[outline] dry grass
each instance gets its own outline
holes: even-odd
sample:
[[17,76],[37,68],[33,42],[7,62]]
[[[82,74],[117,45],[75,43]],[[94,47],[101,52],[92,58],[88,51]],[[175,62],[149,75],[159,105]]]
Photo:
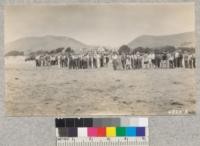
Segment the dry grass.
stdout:
[[169,110],[177,109],[182,110],[188,110],[189,114],[195,114],[196,96],[195,71],[190,69],[167,69],[143,70],[113,71],[111,65],[107,68],[82,70],[73,70],[63,69],[56,67],[35,68],[31,63],[22,63],[19,67],[20,61],[14,64],[6,62],[6,99],[5,97],[7,114],[11,116],[42,116],[46,115],[50,116],[61,115],[136,115],[167,115]]

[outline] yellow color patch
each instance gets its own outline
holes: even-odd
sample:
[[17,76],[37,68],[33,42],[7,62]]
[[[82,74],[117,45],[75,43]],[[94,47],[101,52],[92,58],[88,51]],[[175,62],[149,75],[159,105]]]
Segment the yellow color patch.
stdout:
[[116,135],[116,128],[114,127],[106,127],[106,136],[109,137],[115,137]]

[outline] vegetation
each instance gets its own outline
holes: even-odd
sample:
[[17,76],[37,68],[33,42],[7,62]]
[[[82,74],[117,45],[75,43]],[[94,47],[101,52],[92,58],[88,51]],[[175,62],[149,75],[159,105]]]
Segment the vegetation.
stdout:
[[67,53],[74,53],[74,50],[70,47],[69,47],[64,51]]
[[49,52],[47,53],[50,54],[55,54],[60,53],[65,49],[63,48],[58,48],[54,50],[52,50]]
[[[183,52],[187,51],[187,52],[191,53],[195,53],[195,48],[187,47],[177,47],[177,48],[173,46],[165,46],[157,48],[139,47],[132,49],[128,46],[126,45],[122,45],[118,50],[118,51],[120,55],[124,53],[125,54],[135,54],[137,52],[144,53],[148,53],[152,51],[153,51],[158,54],[160,54],[166,52],[172,53],[173,52],[177,50],[179,50]],[[40,50],[33,52],[32,52],[28,54],[28,58],[31,58],[31,60],[35,58],[35,56],[39,55],[48,54],[54,54],[65,53],[69,54],[71,53],[75,53],[75,51],[70,47],[65,48],[61,47],[59,48],[48,51]],[[4,56],[24,56],[24,52],[22,51],[10,51]],[[109,49],[105,48],[106,52],[111,53],[111,49],[109,52]],[[84,49],[87,50],[87,48]]]
[[24,56],[24,52],[22,51],[12,51],[8,52],[5,56]]
[[130,48],[130,47],[126,45],[122,45],[119,49],[118,51],[120,55],[124,53],[125,54],[130,54],[131,49]]
[[148,53],[152,51],[156,53],[157,54],[161,54],[165,52],[171,53],[177,50],[179,50],[183,52],[188,51],[186,52],[193,53],[195,52],[195,48],[185,47],[177,47],[177,48],[173,46],[162,46],[164,47],[155,48],[151,48],[145,47],[147,48],[142,47],[138,47],[132,50],[132,51],[130,52],[135,54],[137,52],[144,53]]

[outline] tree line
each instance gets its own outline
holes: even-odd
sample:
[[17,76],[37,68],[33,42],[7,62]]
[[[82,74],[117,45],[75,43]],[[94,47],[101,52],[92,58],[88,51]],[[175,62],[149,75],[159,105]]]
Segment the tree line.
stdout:
[[[182,52],[186,51],[190,53],[195,53],[195,48],[187,47],[177,47],[177,48],[173,46],[165,46],[156,48],[142,47],[138,47],[133,49],[131,48],[127,45],[123,45],[117,50],[120,55],[124,53],[125,54],[135,54],[137,52],[144,53],[148,53],[153,51],[157,54],[161,54],[165,52],[171,53],[177,50],[181,50]],[[30,59],[34,59],[36,57],[34,56],[45,54],[56,54],[64,52],[66,53],[70,53],[72,54],[76,52],[70,47],[68,47],[65,49],[64,47],[60,47],[49,51],[43,50],[39,50],[34,52],[30,52],[28,55]],[[5,56],[23,56],[25,55],[24,51],[18,51],[14,50],[14,51],[7,52]],[[87,50],[86,47],[85,50]],[[106,50],[108,50],[107,48]]]

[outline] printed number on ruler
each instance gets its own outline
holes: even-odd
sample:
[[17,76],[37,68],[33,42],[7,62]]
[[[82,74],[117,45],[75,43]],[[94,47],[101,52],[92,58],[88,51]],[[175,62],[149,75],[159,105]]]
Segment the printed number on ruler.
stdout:
[[149,146],[149,144],[148,140],[141,138],[117,138],[119,137],[111,138],[95,138],[97,137],[89,138],[67,138],[61,137],[63,138],[57,138],[57,146]]

